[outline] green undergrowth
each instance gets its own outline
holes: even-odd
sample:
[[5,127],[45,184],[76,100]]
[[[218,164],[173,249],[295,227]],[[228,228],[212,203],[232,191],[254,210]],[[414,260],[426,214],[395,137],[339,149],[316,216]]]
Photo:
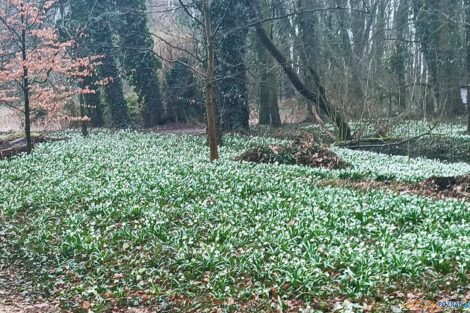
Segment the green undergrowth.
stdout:
[[[144,134],[136,132],[94,133],[85,139],[73,135],[67,142],[41,144],[32,155],[0,162],[0,263],[24,266],[36,289],[60,300],[65,308],[78,310],[87,302],[98,312],[116,306],[133,306],[149,301],[161,311],[173,312],[182,301],[188,308],[199,309],[221,306],[234,313],[253,299],[270,299],[275,292],[277,302],[295,299],[307,305],[321,299],[332,306],[338,298],[361,304],[369,301],[388,303],[395,291],[420,290],[431,297],[442,290],[459,294],[467,292],[470,263],[470,205],[456,200],[438,200],[374,191],[363,192],[346,188],[321,187],[316,183],[323,177],[395,175],[395,179],[416,180],[436,173],[467,172],[466,166],[423,160],[410,161],[395,156],[380,161],[383,156],[336,149],[354,168],[343,170],[329,170],[271,164],[255,164],[233,161],[246,148],[261,144],[286,143],[278,140],[230,136],[221,150],[222,161],[208,163],[208,150],[201,137]],[[406,166],[414,166],[410,173],[405,172]]]

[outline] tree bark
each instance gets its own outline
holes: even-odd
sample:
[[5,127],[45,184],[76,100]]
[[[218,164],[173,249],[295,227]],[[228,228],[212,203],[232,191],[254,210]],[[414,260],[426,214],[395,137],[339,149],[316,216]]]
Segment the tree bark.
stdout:
[[407,106],[407,98],[406,75],[406,58],[408,53],[405,41],[405,34],[407,30],[407,25],[409,13],[409,4],[408,0],[401,0],[399,3],[395,19],[396,38],[397,38],[395,46],[395,52],[392,58],[391,66],[396,78],[396,80],[398,87],[398,93],[397,97],[398,101],[398,105],[402,111],[406,110]]
[[434,92],[437,103],[438,110],[450,117],[462,113],[462,105],[458,90],[460,86],[460,74],[458,68],[458,47],[460,44],[459,34],[454,21],[458,19],[456,11],[456,4],[451,5],[447,2],[434,0],[412,0],[415,19],[416,30],[430,75],[430,79]]
[[262,64],[259,87],[259,93],[260,91],[259,98],[260,96],[259,102],[259,118],[258,123],[261,125],[270,125],[271,120],[270,115],[270,107],[269,98],[270,94],[268,88],[268,80],[266,64],[262,62],[266,60],[261,60]]
[[[362,49],[357,46],[361,44],[362,33],[361,24],[357,16],[354,16],[354,24],[352,21],[352,17],[348,11],[339,11],[338,15],[339,33],[341,40],[340,44],[345,58],[344,60],[347,66],[345,70],[350,72],[350,82],[348,83],[349,87],[349,99],[351,102],[353,109],[351,113],[356,117],[360,117],[364,111],[364,98],[365,98],[362,84],[363,80],[361,76],[360,60],[363,55],[358,55],[358,50]],[[336,5],[343,7],[347,7],[349,1],[337,0]]]
[[[312,13],[303,13],[298,15],[299,24],[299,28],[301,36],[302,47],[301,60],[304,67],[308,67],[310,65],[317,69],[319,69],[318,63],[320,58],[318,31],[318,19],[316,15]],[[298,2],[299,10],[304,11],[319,9],[318,1],[312,0],[301,0]],[[312,101],[307,101],[307,115],[306,122],[316,122],[315,110]],[[309,88],[314,87],[312,81],[308,79],[308,71],[303,71],[303,74],[307,77],[303,77],[306,81]]]
[[[275,68],[275,61],[270,53],[266,49],[259,39],[257,40],[256,45],[259,60],[261,64],[260,95],[259,120],[259,125],[271,125],[275,127],[281,126],[282,124],[279,111],[278,98],[278,81],[277,72]],[[263,0],[262,15],[263,18],[267,18],[271,16],[269,4],[267,0]],[[273,38],[273,23],[266,23],[265,28],[271,39]]]
[[85,107],[86,103],[83,99],[84,95],[81,95],[80,100],[80,115],[82,119],[81,124],[81,133],[83,137],[87,137],[88,135],[88,121],[82,120],[87,117],[86,111],[87,111]]
[[[30,102],[29,85],[28,70],[26,66],[23,66],[23,87],[22,85],[24,100],[24,104],[25,126],[25,133],[27,145],[27,152],[28,154],[32,152],[32,145],[31,128],[30,111],[31,113]],[[26,33],[26,31],[24,28],[21,33],[21,42],[22,60],[27,61]],[[21,19],[24,24],[24,16]]]
[[210,12],[210,7],[209,0],[204,0],[203,3],[204,25],[207,43],[207,71],[205,81],[205,91],[207,122],[207,130],[210,148],[210,160],[213,161],[219,159],[218,151],[215,114],[214,105],[214,90],[213,86],[214,70],[214,45]]
[[[344,117],[335,107],[330,104],[326,97],[326,93],[315,70],[310,65],[308,69],[318,91],[315,92],[308,88],[298,75],[286,58],[277,48],[268,35],[262,25],[263,24],[255,24],[257,34],[263,44],[281,66],[289,79],[298,92],[311,101],[317,103],[321,109],[325,112],[337,128],[337,135],[340,140],[348,140],[352,138],[351,130]],[[259,18],[258,12],[259,3],[254,3],[250,1],[250,7],[252,18]]]
[[277,74],[273,69],[268,75],[268,81],[269,79],[268,87],[270,91],[270,107],[271,125],[274,127],[278,127],[282,126],[282,123],[279,110],[278,93],[278,83]]
[[[466,50],[466,63],[467,61],[466,67],[467,65],[466,87],[469,88],[470,78],[470,0],[466,0],[464,1],[466,16],[466,28],[465,26],[466,34],[466,45],[467,43]],[[470,102],[467,96],[467,113],[468,117],[467,124],[467,131],[470,135]]]

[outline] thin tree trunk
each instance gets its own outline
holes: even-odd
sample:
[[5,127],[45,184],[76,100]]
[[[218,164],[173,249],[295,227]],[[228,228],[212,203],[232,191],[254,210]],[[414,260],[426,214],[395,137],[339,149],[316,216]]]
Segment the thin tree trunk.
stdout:
[[467,113],[468,117],[467,126],[467,133],[469,133],[470,135],[470,103],[467,103]]
[[86,113],[85,105],[86,105],[82,99],[83,99],[83,95],[81,96],[80,111],[80,115],[82,119],[81,124],[81,133],[83,137],[87,137],[88,135],[88,121],[86,121],[83,119],[87,116]]
[[[465,5],[466,19],[466,45],[467,43],[466,50],[467,48],[466,54],[467,68],[466,87],[469,88],[470,78],[470,0],[465,0],[464,5]],[[470,135],[470,102],[467,95],[467,113],[468,117],[467,126],[467,131]]]
[[205,85],[205,91],[207,118],[207,130],[210,148],[210,160],[213,161],[219,159],[218,151],[215,114],[214,105],[214,90],[213,86],[214,66],[214,46],[210,13],[210,7],[209,0],[203,0],[204,21],[207,44],[207,69]]
[[[31,131],[30,108],[30,102],[29,85],[28,70],[26,66],[23,66],[23,85],[24,103],[25,125],[25,133],[27,145],[27,152],[28,154],[32,152],[32,142]],[[24,28],[21,33],[21,40],[22,48],[21,46],[22,54],[22,60],[27,62],[26,45],[26,31]],[[22,23],[24,23],[24,17],[21,17]]]

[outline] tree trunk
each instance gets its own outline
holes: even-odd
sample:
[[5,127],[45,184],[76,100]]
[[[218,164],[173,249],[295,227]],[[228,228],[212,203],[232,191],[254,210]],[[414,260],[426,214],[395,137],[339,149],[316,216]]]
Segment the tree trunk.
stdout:
[[[467,68],[466,83],[466,87],[469,88],[470,78],[470,0],[466,0],[464,1],[466,16],[466,24],[465,28],[466,32],[466,59],[467,65],[466,63]],[[467,95],[467,113],[468,117],[467,124],[467,131],[470,135],[470,102]]]
[[[257,40],[256,47],[261,65],[260,97],[259,120],[259,125],[270,125],[277,127],[281,126],[282,124],[279,111],[278,98],[278,79],[275,67],[275,61],[271,55],[266,49],[259,39]],[[262,0],[263,5],[262,10],[262,17],[267,18],[271,16],[268,0]],[[265,30],[269,34],[271,39],[273,38],[273,23],[266,23]]]
[[449,2],[439,1],[439,22],[438,43],[441,65],[440,73],[443,90],[441,91],[442,101],[445,106],[443,110],[447,117],[453,117],[457,114],[463,114],[464,112],[462,103],[460,97],[460,82],[461,76],[458,64],[458,48],[460,45],[460,36],[455,22],[458,18],[457,7],[457,1],[454,0]]
[[282,123],[280,115],[278,97],[278,79],[277,74],[275,70],[271,70],[271,71],[268,75],[268,86],[270,93],[270,107],[271,125],[274,127],[278,127],[282,126]]
[[[293,85],[298,91],[301,94],[309,100],[316,103],[318,102],[319,107],[324,111],[334,124],[337,129],[338,138],[341,140],[348,140],[352,138],[351,130],[344,117],[335,107],[330,104],[326,97],[326,93],[323,86],[321,84],[318,76],[314,69],[309,65],[309,71],[312,79],[315,84],[317,90],[313,91],[304,84],[292,66],[287,60],[285,56],[282,54],[269,37],[262,25],[258,23],[255,25],[257,34],[263,44],[273,56],[283,69]],[[260,18],[257,12],[259,12],[259,3],[254,3],[250,1],[251,16],[258,19]]]
[[467,133],[470,134],[470,103],[467,103]]
[[[341,38],[341,42],[340,44],[343,51],[345,64],[350,73],[349,90],[348,89],[353,109],[351,113],[356,117],[360,117],[364,111],[364,98],[365,98],[362,84],[363,80],[361,76],[361,71],[359,62],[362,55],[358,55],[356,54],[360,49],[353,44],[359,45],[362,31],[357,17],[355,15],[354,22],[356,23],[352,23],[352,18],[347,11],[338,11],[338,23],[340,28],[339,33]],[[343,7],[348,7],[348,1],[342,0],[337,0],[336,5]]]
[[462,113],[462,106],[459,95],[460,75],[458,68],[459,65],[457,57],[460,38],[454,21],[458,20],[456,10],[456,0],[452,4],[447,2],[434,0],[412,0],[414,12],[417,33],[430,75],[430,81],[432,85],[436,99],[438,110],[450,117],[457,113]]
[[[310,65],[319,70],[319,63],[320,55],[319,51],[318,26],[318,17],[313,13],[303,13],[298,15],[300,34],[301,32],[302,48],[301,59],[304,67],[306,68]],[[298,4],[300,11],[305,11],[314,10],[319,8],[318,1],[312,0],[300,0]],[[306,122],[314,122],[316,119],[312,101],[307,101],[307,115]],[[304,71],[306,82],[309,88],[314,87],[308,76],[308,71]]]
[[394,55],[393,55],[391,63],[392,71],[395,75],[398,88],[398,95],[397,93],[398,105],[403,112],[407,107],[407,98],[406,75],[406,58],[408,53],[405,41],[405,34],[407,30],[407,25],[409,13],[409,4],[408,0],[401,0],[399,3],[395,19],[396,42]]
[[118,128],[127,128],[129,120],[128,117],[128,113],[123,92],[122,82],[119,76],[117,65],[113,56],[108,55],[102,59],[101,72],[103,77],[108,77],[112,78],[110,82],[104,87],[105,91],[106,98],[110,108],[113,126],[113,127]]
[[121,15],[121,19],[114,23],[117,27],[119,37],[121,45],[125,47],[132,47],[132,52],[123,52],[122,62],[122,66],[127,74],[127,80],[135,89],[139,97],[139,101],[142,105],[142,111],[141,111],[144,129],[154,127],[163,122],[164,109],[160,93],[160,88],[159,79],[157,71],[161,66],[159,60],[152,54],[147,52],[152,50],[154,46],[153,40],[149,34],[146,5],[144,0],[120,0],[116,2]]
[[[29,82],[28,74],[28,70],[26,66],[23,66],[23,84],[22,89],[23,87],[24,104],[25,126],[25,133],[27,145],[27,152],[28,154],[32,152],[32,139],[31,134],[30,105]],[[26,31],[24,28],[21,33],[21,42],[22,60],[27,62],[26,45]],[[24,24],[24,17],[20,18]]]
[[[218,78],[214,84],[217,104],[217,114],[219,119],[218,128],[224,131],[230,131],[238,129],[249,129],[249,111],[247,81],[245,60],[246,52],[246,39],[248,30],[245,26],[247,22],[246,7],[243,1],[235,1],[210,1],[209,5],[215,21],[220,21],[216,31],[218,35],[217,41],[213,43],[217,56],[215,62],[215,76]],[[237,28],[237,32],[232,30]]]
[[205,82],[205,90],[207,122],[207,130],[210,148],[210,160],[213,161],[219,159],[218,151],[215,114],[214,105],[214,90],[213,86],[214,68],[214,45],[210,12],[210,7],[209,0],[203,0],[203,12],[204,16],[205,32],[207,43],[207,70]]
[[88,135],[88,121],[82,120],[86,117],[87,117],[85,105],[86,105],[85,101],[83,99],[84,95],[81,95],[80,100],[80,115],[82,119],[81,124],[81,133],[83,137],[87,137]]
[[[259,125],[269,125],[271,121],[270,114],[270,93],[268,89],[269,88],[268,83],[268,74],[267,63],[264,55],[260,56],[260,60],[262,64],[259,87],[259,94],[260,100],[259,98],[260,103],[259,108]],[[264,51],[261,53],[266,54]]]
[[113,36],[111,28],[108,22],[103,20],[100,18],[96,25],[90,26],[91,35],[93,38],[93,42],[97,43],[94,53],[105,56],[101,60],[101,66],[99,67],[100,75],[103,79],[108,79],[108,84],[104,86],[104,94],[110,110],[112,121],[112,126],[116,128],[126,128],[129,123],[129,119],[127,106],[125,100],[122,81],[119,72],[118,64],[115,51],[113,51]]

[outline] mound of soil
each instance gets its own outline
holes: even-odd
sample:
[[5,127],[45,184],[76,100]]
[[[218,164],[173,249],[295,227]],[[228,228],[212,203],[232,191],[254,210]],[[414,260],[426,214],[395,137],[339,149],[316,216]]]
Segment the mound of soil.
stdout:
[[423,182],[422,184],[437,192],[442,192],[450,194],[455,194],[470,198],[470,175],[464,175],[466,176],[448,177],[432,177]]
[[238,157],[237,160],[258,163],[296,165],[300,165],[318,168],[339,169],[351,166],[330,150],[329,150],[313,144],[298,145],[296,144],[288,146],[277,145],[263,146],[258,146],[248,150]]

